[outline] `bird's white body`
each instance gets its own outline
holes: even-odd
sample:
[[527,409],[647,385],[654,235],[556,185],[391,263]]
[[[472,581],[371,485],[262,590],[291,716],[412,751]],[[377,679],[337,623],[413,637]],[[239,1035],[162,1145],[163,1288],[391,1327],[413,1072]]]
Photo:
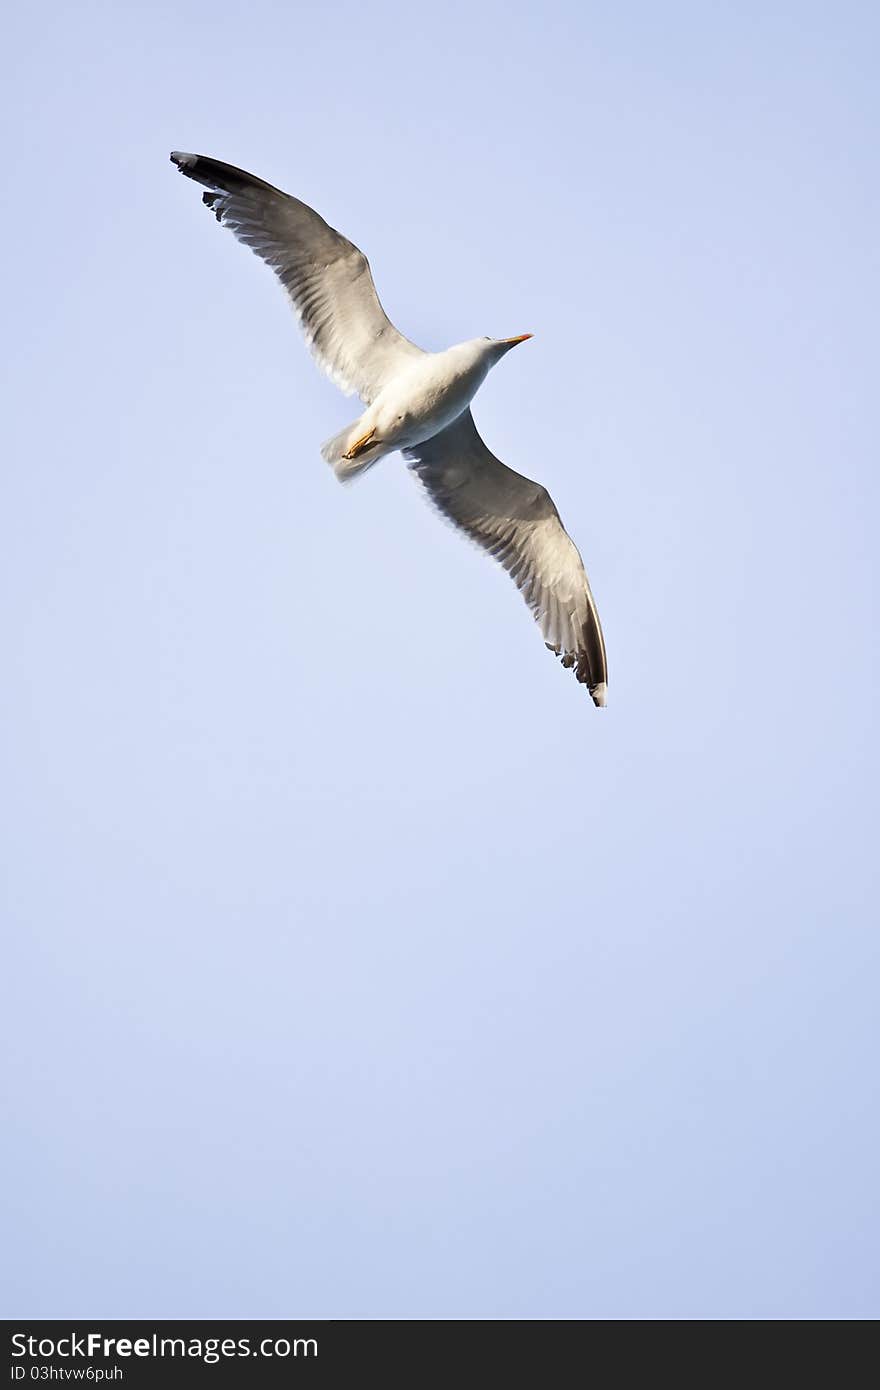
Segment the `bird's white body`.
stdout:
[[[494,364],[508,347],[490,339],[480,338],[459,343],[441,352],[425,353],[404,364],[379,393],[359,419],[326,443],[322,452],[342,480],[347,481],[389,453],[411,447],[437,434],[463,414]],[[360,440],[368,440],[353,458],[347,458],[348,451]]]

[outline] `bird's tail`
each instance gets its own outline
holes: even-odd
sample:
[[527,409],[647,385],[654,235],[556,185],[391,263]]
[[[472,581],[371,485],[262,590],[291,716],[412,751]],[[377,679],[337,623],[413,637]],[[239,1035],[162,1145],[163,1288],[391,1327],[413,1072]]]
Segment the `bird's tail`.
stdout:
[[386,453],[385,445],[378,441],[373,441],[365,436],[360,421],[355,421],[325,443],[321,449],[322,458],[330,464],[340,482],[347,483],[367,470]]

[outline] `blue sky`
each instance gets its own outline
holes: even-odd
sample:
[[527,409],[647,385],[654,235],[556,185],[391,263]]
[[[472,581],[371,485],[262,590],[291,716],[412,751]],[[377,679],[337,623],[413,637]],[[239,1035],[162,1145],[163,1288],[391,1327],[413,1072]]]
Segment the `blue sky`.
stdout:
[[[7,19],[4,302],[6,331],[2,492],[2,885],[6,934],[6,1316],[797,1318],[878,1315],[876,835],[877,9],[861,4],[546,4],[204,5],[21,7]],[[493,372],[474,408],[480,430],[501,458],[547,484],[585,557],[606,630],[610,707],[601,713],[548,655],[509,579],[434,517],[396,457],[343,491],[317,452],[353,411],[310,362],[271,275],[211,220],[166,156],[190,148],[243,165],[309,201],[367,251],[388,312],[422,346],[531,331],[536,337]]]

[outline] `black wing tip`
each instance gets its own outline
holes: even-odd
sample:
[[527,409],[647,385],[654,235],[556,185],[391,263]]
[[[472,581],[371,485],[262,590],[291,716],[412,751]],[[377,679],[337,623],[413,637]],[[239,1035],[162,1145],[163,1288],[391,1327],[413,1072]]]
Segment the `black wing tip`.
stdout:
[[212,162],[199,155],[172,150],[169,157],[180,172],[206,187],[202,195],[203,202],[214,214],[218,222],[222,222],[223,203],[219,201],[224,197],[224,190],[216,186],[217,182],[211,175],[211,171],[207,168]]
[[200,182],[204,182],[203,170],[199,167],[204,164],[203,157],[196,154],[178,151],[172,151],[169,156],[170,160],[181,174]]
[[177,151],[172,151],[169,156],[170,160],[176,167],[180,173],[200,183],[204,186],[212,187],[216,186],[214,179],[210,175],[208,167],[212,162],[202,156],[192,153]]
[[576,653],[562,649],[549,643],[545,643],[546,648],[559,658],[564,669],[573,669],[578,682],[587,686],[593,702],[597,708],[605,708],[607,704],[607,680],[603,671],[601,680],[591,679],[589,655],[586,650],[580,650]]
[[220,200],[225,196],[221,193],[210,190],[206,190],[202,195],[203,202],[214,214],[218,223],[222,223],[225,204]]
[[215,167],[223,168],[209,158],[193,153],[178,151],[172,151],[169,156],[170,160],[177,168],[180,173],[199,182],[213,184],[214,180],[211,176]]
[[245,170],[208,156],[179,151],[171,151],[169,158],[182,174],[211,189],[236,194],[252,194],[256,192],[284,197],[281,190]]

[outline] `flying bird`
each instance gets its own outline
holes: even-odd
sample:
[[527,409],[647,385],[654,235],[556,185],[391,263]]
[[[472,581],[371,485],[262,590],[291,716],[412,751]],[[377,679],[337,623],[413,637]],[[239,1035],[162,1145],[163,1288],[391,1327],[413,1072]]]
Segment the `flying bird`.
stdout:
[[321,453],[344,483],[399,449],[439,510],[501,563],[515,581],[538,622],[547,645],[588,689],[597,707],[606,704],[607,668],[602,629],[583,563],[546,488],[509,468],[491,453],[478,432],[470,410],[471,401],[490,370],[515,346],[533,336],[527,333],[505,339],[477,338],[435,353],[423,351],[396,329],[380,306],[367,257],[309,206],[249,173],[209,157],[175,151],[170,156],[180,172],[204,186],[203,200],[219,221],[275,271],[285,289],[315,359],[347,395],[357,393],[366,408],[358,419],[325,443]]

